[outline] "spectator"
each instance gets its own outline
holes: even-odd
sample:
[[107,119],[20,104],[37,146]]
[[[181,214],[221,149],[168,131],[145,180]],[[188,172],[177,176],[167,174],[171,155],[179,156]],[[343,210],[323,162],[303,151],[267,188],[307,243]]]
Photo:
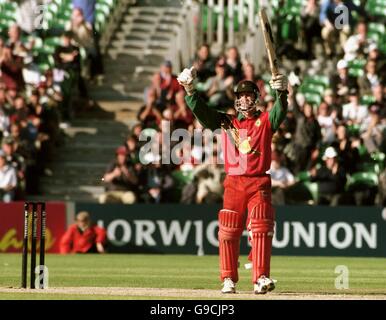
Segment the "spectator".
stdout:
[[218,164],[217,152],[214,150],[212,155],[209,157],[207,162],[200,165],[195,168],[193,174],[197,181],[197,190],[196,199],[195,203],[199,204],[206,203],[221,203],[223,199],[223,181],[225,177],[225,173],[223,167]]
[[24,198],[24,194],[26,187],[26,160],[21,154],[16,151],[17,146],[13,137],[9,136],[3,139],[2,144],[2,151],[4,152],[6,159],[8,165],[12,166],[15,170],[17,177],[17,184],[14,193],[14,199],[18,200]]
[[[339,42],[342,49],[347,40],[347,38],[350,33],[352,28],[355,24],[355,20],[353,17],[352,12],[355,11],[361,15],[359,16],[364,16],[364,11],[351,0],[322,0],[321,5],[319,20],[322,27],[322,37],[324,41],[325,52],[327,56],[331,57],[338,52],[336,46]],[[342,20],[341,13],[339,7],[344,6],[348,9],[348,16],[346,20]],[[339,30],[336,26],[336,22],[341,23],[346,23]]]
[[15,56],[24,58],[28,55],[28,51],[29,51],[27,47],[21,40],[21,32],[20,27],[16,24],[14,24],[9,27],[8,34],[9,39],[8,40],[7,45],[9,45],[12,49],[12,54]]
[[165,203],[173,201],[171,197],[172,192],[171,191],[174,186],[174,182],[172,177],[167,166],[161,166],[160,162],[156,162],[150,164],[146,166],[144,171],[142,171],[142,176],[140,180],[140,185],[144,187],[143,194],[143,198],[144,202],[149,203]]
[[240,55],[237,47],[234,46],[229,48],[226,52],[226,72],[227,76],[231,76],[233,79],[234,83],[237,83],[243,79],[244,77],[242,65]]
[[353,77],[348,74],[348,65],[347,61],[343,60],[339,60],[337,64],[337,74],[331,76],[330,83],[334,93],[338,95],[340,103],[345,101],[349,91],[349,89],[358,87],[357,81],[355,77]]
[[115,202],[127,204],[131,204],[136,202],[137,196],[136,197],[138,178],[132,165],[127,163],[127,153],[126,148],[123,146],[116,149],[116,158],[108,167],[104,175],[103,180],[106,185],[106,192],[100,196],[99,201],[101,203]]
[[220,109],[227,109],[228,107],[233,105],[233,92],[232,94],[234,80],[232,76],[227,76],[226,71],[226,65],[225,61],[220,59],[216,64],[215,71],[216,75],[208,79],[203,86],[205,93],[209,100],[208,101],[209,106]]
[[381,121],[380,115],[379,114],[380,110],[377,105],[373,105],[369,108],[370,110],[369,115],[369,119],[366,121],[365,130],[362,134],[361,137],[367,150],[369,153],[380,152],[386,152],[385,148],[386,134],[386,125],[385,121]]
[[314,59],[313,46],[313,40],[321,41],[321,27],[319,21],[320,9],[318,4],[316,0],[308,0],[303,6],[301,12],[301,17],[302,27],[304,35],[304,39],[306,44],[306,51],[309,59]]
[[327,144],[329,144],[333,142],[334,138],[334,132],[333,128],[334,122],[334,116],[329,109],[329,106],[325,103],[322,102],[319,106],[317,110],[317,119],[320,126],[321,127],[322,143]]
[[89,25],[94,26],[95,18],[96,2],[98,1],[94,0],[72,0],[73,8],[76,9],[81,9],[82,12],[86,21]]
[[341,105],[337,103],[337,98],[332,89],[329,88],[324,91],[323,95],[323,99],[322,103],[326,104],[329,110],[334,121],[339,121],[343,120],[342,113],[342,107]]
[[381,85],[385,85],[386,83],[386,59],[385,55],[380,52],[377,45],[374,43],[369,46],[368,60],[374,60],[376,63],[376,74],[379,76]]
[[160,67],[160,71],[153,75],[152,86],[156,91],[158,100],[157,101],[157,105],[162,112],[166,108],[167,102],[174,106],[176,105],[176,96],[177,92],[182,91],[182,89],[177,80],[176,76],[172,72],[172,64],[170,60],[165,60]]
[[81,74],[81,65],[80,52],[79,47],[73,45],[71,41],[73,37],[73,33],[68,31],[63,34],[62,39],[62,44],[56,48],[54,55],[55,65],[57,69],[65,71],[70,76],[69,81],[68,88],[69,86],[68,92],[63,93],[66,98],[64,102],[63,108],[64,110],[62,116],[63,120],[69,120],[72,116],[72,112],[71,97],[74,93],[73,94],[73,90],[77,88],[80,95],[83,99],[88,101],[88,92],[87,87],[83,78]]
[[375,42],[367,37],[367,26],[366,22],[362,21],[357,24],[357,33],[353,35],[348,38],[344,45],[344,53],[345,51],[344,59],[347,61],[351,61],[355,59],[361,58],[361,59],[365,58],[369,51],[369,46]]
[[375,102],[372,104],[378,106],[380,111],[379,112],[381,119],[386,118],[386,92],[384,92],[384,86],[380,84],[380,85],[375,86],[372,91],[375,99]]
[[374,60],[368,60],[366,64],[365,70],[365,74],[361,77],[358,79],[358,83],[360,90],[360,94],[361,96],[366,95],[372,95],[372,89],[376,87],[380,83],[379,78],[376,72],[376,61]]
[[17,184],[17,174],[15,169],[11,165],[7,164],[6,156],[4,151],[0,150],[0,200],[4,202],[10,202],[15,200],[15,195]]
[[4,83],[7,90],[23,91],[24,87],[24,81],[22,72],[23,66],[23,60],[21,57],[17,56],[12,53],[13,49],[12,45],[6,45],[2,51],[2,56],[0,56],[0,64],[1,78]]
[[368,113],[367,107],[359,104],[359,93],[357,89],[356,88],[352,88],[349,92],[349,103],[344,105],[343,106],[343,110],[342,114],[344,119],[348,125],[356,125],[354,124],[360,125],[365,118],[367,117]]
[[282,166],[282,157],[277,151],[273,151],[272,153],[270,171],[272,187],[272,203],[275,205],[281,205],[285,204],[285,189],[289,187],[295,183],[295,179],[293,175],[286,167]]
[[338,205],[342,199],[343,194],[346,181],[346,173],[343,167],[339,163],[337,158],[338,154],[333,147],[328,147],[325,151],[323,157],[324,163],[319,169],[313,168],[310,170],[311,181],[318,183],[318,187],[319,199],[317,204],[328,204],[332,206]]
[[142,123],[145,128],[157,128],[159,125],[162,119],[162,115],[160,111],[157,106],[156,102],[157,96],[157,92],[155,88],[151,87],[147,90],[146,95],[147,93],[146,105],[142,106],[138,112],[137,119]]
[[336,140],[330,145],[338,152],[338,161],[348,174],[352,174],[358,170],[358,166],[360,163],[360,158],[359,153],[357,148],[353,147],[353,144],[347,133],[347,127],[342,123],[337,126],[336,131]]
[[87,23],[84,17],[82,9],[75,7],[73,10],[71,20],[67,29],[73,33],[73,38],[75,42],[80,48],[84,48],[86,52],[87,58],[86,64],[88,64],[88,69],[84,71],[86,71],[88,77],[92,79],[95,77],[94,71],[96,67],[98,56],[96,51],[96,47],[94,43],[93,30],[91,24]]
[[306,102],[303,106],[303,110],[300,110],[299,106],[296,100],[296,95],[294,90],[292,101],[292,110],[296,119],[296,130],[292,141],[288,144],[284,150],[284,153],[291,162],[291,172],[297,173],[306,169],[310,163],[310,156],[318,147],[322,137],[321,134],[321,128],[314,114],[312,105]]
[[101,53],[99,43],[100,39],[100,35],[95,25],[96,0],[72,0],[74,10],[75,9],[80,9],[83,14],[85,20],[89,26],[91,26],[94,47],[92,51],[92,57],[91,73],[90,75],[92,81],[96,78],[100,78],[98,80],[103,76],[104,70],[103,61]]
[[192,65],[196,68],[197,72],[197,78],[198,82],[200,82],[204,83],[207,79],[215,74],[215,61],[213,57],[211,56],[210,52],[210,48],[208,44],[202,44],[197,51],[196,56],[192,63],[190,64]]
[[265,84],[264,80],[259,77],[255,74],[255,66],[251,63],[248,62],[243,65],[243,70],[244,78],[241,80],[248,80],[254,82],[257,86],[260,92],[261,101],[262,100],[264,100],[267,94],[266,90],[265,89]]
[[106,237],[106,231],[102,228],[93,224],[87,211],[82,211],[77,214],[76,219],[76,223],[70,226],[62,237],[60,241],[60,254],[79,253],[105,253]]

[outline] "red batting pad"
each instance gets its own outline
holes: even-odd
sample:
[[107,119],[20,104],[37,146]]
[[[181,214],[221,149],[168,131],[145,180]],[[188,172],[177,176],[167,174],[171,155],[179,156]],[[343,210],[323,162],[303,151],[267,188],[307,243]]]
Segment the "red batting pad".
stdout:
[[219,244],[220,267],[221,273],[221,281],[225,278],[231,278],[234,282],[238,282],[238,261],[240,246],[240,238],[243,231],[243,215],[237,212],[223,209],[219,213],[219,234],[218,232]]
[[270,203],[261,203],[256,206],[251,214],[252,245],[253,280],[254,284],[261,275],[270,276],[270,262],[272,247],[272,240],[274,228],[274,210]]

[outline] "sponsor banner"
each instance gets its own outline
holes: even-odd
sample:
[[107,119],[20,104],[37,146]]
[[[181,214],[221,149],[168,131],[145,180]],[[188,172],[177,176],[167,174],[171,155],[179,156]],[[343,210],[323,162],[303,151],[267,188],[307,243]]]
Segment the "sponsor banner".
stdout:
[[[21,252],[22,248],[24,224],[24,202],[15,202],[11,203],[0,203],[0,253],[11,252]],[[53,253],[59,253],[59,242],[61,237],[64,233],[66,228],[66,207],[65,203],[47,202],[46,205],[47,220],[46,235],[46,252]],[[38,240],[39,238],[40,233],[38,230]],[[37,248],[39,248],[39,241],[38,241]],[[40,219],[40,213],[37,218]],[[29,244],[29,249],[32,247]]]
[[[120,205],[116,204],[106,205],[78,203],[76,207],[76,212],[83,210],[89,211],[94,221],[106,229],[109,242],[109,252],[132,253],[181,253],[202,255],[218,253],[218,242],[217,238],[218,228],[217,216],[220,206],[206,205]],[[303,206],[276,207],[276,224],[273,242],[273,254],[280,255],[344,256],[361,256],[386,257],[386,222],[382,215],[382,208],[372,207],[325,207]],[[244,231],[241,241],[241,254],[249,254],[248,231]]]

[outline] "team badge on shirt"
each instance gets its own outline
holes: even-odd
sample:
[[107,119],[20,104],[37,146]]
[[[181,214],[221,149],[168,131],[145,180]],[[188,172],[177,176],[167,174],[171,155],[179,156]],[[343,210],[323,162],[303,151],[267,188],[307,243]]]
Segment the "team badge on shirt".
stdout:
[[261,120],[259,119],[258,119],[257,120],[255,123],[255,124],[258,128],[261,124]]

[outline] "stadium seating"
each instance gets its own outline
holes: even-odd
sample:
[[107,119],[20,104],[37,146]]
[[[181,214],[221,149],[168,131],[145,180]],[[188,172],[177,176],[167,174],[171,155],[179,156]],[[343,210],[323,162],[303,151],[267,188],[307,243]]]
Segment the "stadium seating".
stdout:
[[378,177],[377,173],[373,172],[357,172],[350,176],[346,184],[346,191],[351,191],[363,188],[377,188],[378,186]]

